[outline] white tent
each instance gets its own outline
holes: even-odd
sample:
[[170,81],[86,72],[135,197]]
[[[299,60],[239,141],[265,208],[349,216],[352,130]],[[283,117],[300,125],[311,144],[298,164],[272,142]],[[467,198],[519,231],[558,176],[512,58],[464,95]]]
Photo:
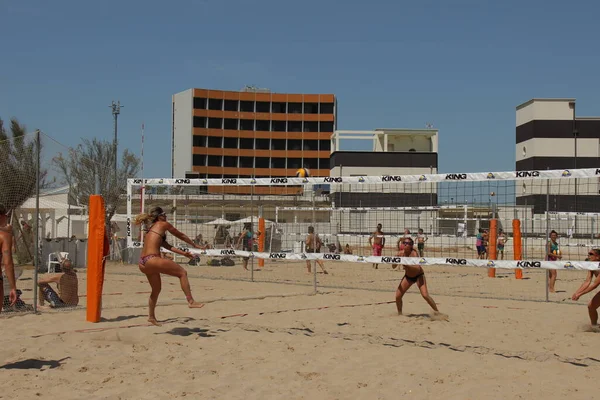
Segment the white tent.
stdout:
[[[233,224],[238,224],[249,223],[253,222],[254,224],[258,224],[259,220],[259,217],[255,216],[253,217],[248,217],[238,220],[234,221]],[[265,219],[265,224],[274,224],[274,222],[269,220]]]
[[218,218],[212,221],[206,222],[205,221],[204,225],[228,225],[232,224],[232,222],[228,220],[222,218]]

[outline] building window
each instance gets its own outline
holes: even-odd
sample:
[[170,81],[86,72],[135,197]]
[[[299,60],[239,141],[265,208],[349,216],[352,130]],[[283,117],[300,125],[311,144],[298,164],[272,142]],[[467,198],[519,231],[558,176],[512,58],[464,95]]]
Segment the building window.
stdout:
[[208,139],[208,147],[211,148],[222,148],[222,137],[209,136]]
[[272,121],[272,131],[277,132],[285,132],[286,130],[286,122],[284,121]]
[[229,130],[238,130],[238,120],[236,119],[225,118],[224,121],[224,129]]
[[301,114],[303,110],[302,105],[302,103],[288,103],[288,113],[291,114]]
[[286,113],[287,108],[286,107],[286,103],[277,102],[273,102],[272,105],[272,113]]
[[205,117],[200,117],[194,116],[193,119],[193,127],[196,128],[206,128],[207,120],[207,118]]
[[223,108],[223,100],[221,99],[209,99],[208,106],[209,109],[212,110],[222,110]]
[[258,168],[269,168],[269,158],[267,157],[257,157],[255,160],[255,167]]
[[299,158],[288,158],[287,161],[287,168],[290,169],[297,169],[302,167],[302,160]]
[[241,138],[240,141],[240,149],[253,150],[254,148],[254,139],[250,138]]
[[309,169],[318,169],[319,165],[319,159],[317,158],[304,158],[303,161],[303,166]]
[[196,147],[206,147],[206,136],[193,135],[193,146]]
[[195,154],[193,156],[193,166],[205,166],[206,161],[206,157],[205,155]]
[[288,145],[287,150],[302,150],[302,140],[297,140],[291,139],[289,140],[288,141]]
[[224,103],[224,110],[227,111],[238,111],[238,101],[236,100],[225,100]]
[[218,156],[210,155],[208,157],[208,162],[207,166],[212,166],[221,167],[222,156]]
[[222,118],[208,118],[208,128],[213,129],[222,129]]
[[321,114],[333,114],[334,112],[334,103],[320,103],[320,107],[319,112]]
[[240,121],[240,130],[244,130],[253,131],[254,129],[254,120],[242,119]]
[[284,158],[271,158],[271,168],[284,169],[286,168],[286,159]]
[[238,148],[238,138],[228,137],[224,137],[223,147],[226,148],[232,149]]
[[239,168],[253,168],[253,157],[240,157],[239,160]]
[[331,147],[331,143],[330,140],[319,140],[319,150],[322,151],[330,151]]
[[304,113],[307,114],[318,114],[318,110],[319,108],[318,103],[304,103]]
[[314,151],[318,150],[319,141],[315,140],[306,140],[306,138],[303,142],[303,150],[308,151]]
[[254,102],[252,101],[240,101],[240,112],[254,112]]
[[270,139],[257,139],[259,138],[255,139],[255,149],[260,150],[269,150],[270,148]]
[[305,121],[304,124],[304,132],[318,132],[319,126],[318,127],[318,122],[309,121]]
[[319,132],[333,132],[334,130],[334,126],[333,122],[319,122]]
[[266,131],[264,132],[270,131],[270,121],[266,120],[256,120],[255,123],[256,127],[256,131]]
[[193,108],[196,109],[206,109],[207,100],[206,98],[202,98],[194,97],[193,102]]
[[286,140],[284,139],[272,139],[271,141],[271,145],[273,150],[286,150]]
[[328,158],[320,158],[319,161],[319,169],[330,169],[330,159]]
[[302,132],[302,122],[300,121],[288,121],[288,132]]
[[256,112],[263,113],[270,113],[270,102],[262,102],[258,101],[257,103],[256,101]]
[[233,167],[237,168],[238,158],[239,157],[229,156],[224,156],[223,161],[223,166],[226,167]]

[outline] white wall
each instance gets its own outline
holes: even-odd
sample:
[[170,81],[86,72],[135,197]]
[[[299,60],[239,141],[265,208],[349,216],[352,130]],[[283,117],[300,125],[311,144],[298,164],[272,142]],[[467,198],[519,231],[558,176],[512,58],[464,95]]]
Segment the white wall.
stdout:
[[573,111],[569,104],[570,102],[574,102],[574,99],[534,99],[517,107],[516,114],[516,126],[522,125],[533,120],[573,120]]
[[412,149],[418,152],[432,152],[432,146],[431,139],[428,137],[419,136],[415,135],[407,136],[392,136],[388,135],[388,151],[406,152]]
[[[520,161],[532,157],[574,157],[574,139],[570,138],[533,138],[520,143],[516,147],[516,161]],[[577,141],[577,157],[600,157],[600,139],[596,138],[579,138]]]
[[193,89],[190,89],[173,95],[174,119],[173,124],[172,162],[173,166],[173,173],[174,177],[184,177],[185,173],[192,170],[193,128]]

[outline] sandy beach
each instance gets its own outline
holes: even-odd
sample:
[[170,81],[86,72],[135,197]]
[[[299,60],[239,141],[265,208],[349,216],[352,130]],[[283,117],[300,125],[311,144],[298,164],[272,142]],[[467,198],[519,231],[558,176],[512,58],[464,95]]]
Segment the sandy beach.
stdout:
[[[0,398],[27,399],[46,397],[68,399],[164,399],[168,398],[229,399],[278,398],[297,399],[378,399],[399,398],[503,399],[507,398],[590,399],[596,395],[596,377],[600,370],[599,333],[589,330],[586,304],[589,294],[575,304],[565,300],[583,279],[583,272],[559,273],[558,292],[548,302],[490,299],[536,290],[525,297],[532,301],[543,295],[544,272],[527,272],[525,280],[517,281],[508,272],[495,279],[486,278],[486,271],[455,270],[447,271],[432,266],[425,270],[439,308],[448,318],[434,318],[415,287],[405,296],[405,316],[396,315],[393,292],[402,274],[387,268],[374,271],[370,265],[350,266],[328,263],[329,275],[319,274],[320,294],[311,295],[312,276],[306,274],[303,264],[273,265],[267,263],[263,271],[255,271],[255,278],[273,282],[249,282],[241,266],[225,268],[189,267],[194,297],[207,303],[203,309],[191,310],[185,304],[177,279],[165,277],[157,311],[162,327],[147,326],[145,304],[149,287],[135,266],[108,265],[105,283],[103,321],[96,324],[85,322],[85,309],[2,316]],[[85,303],[85,272],[80,272],[82,307]],[[458,296],[461,286],[470,295],[480,289],[481,298]],[[19,282],[24,289],[29,279],[25,273]],[[23,298],[30,298],[32,292],[25,290]],[[364,290],[340,288],[358,286]]]

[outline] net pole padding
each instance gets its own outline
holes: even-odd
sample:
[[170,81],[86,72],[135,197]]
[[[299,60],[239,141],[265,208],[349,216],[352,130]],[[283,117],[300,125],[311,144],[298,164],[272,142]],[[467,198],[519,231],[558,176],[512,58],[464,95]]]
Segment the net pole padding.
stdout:
[[102,295],[104,276],[104,270],[106,257],[109,253],[110,246],[105,226],[105,208],[104,199],[99,195],[91,195],[89,201],[89,224],[87,254],[87,298],[86,321],[95,323],[100,322],[102,305]]
[[[259,252],[264,252],[265,248],[265,236],[266,232],[265,225],[265,219],[261,216],[259,217],[258,226],[258,233],[259,231],[258,242]],[[260,258],[258,261],[258,266],[260,267],[264,267],[265,261],[264,259]]]
[[[513,246],[514,260],[517,261],[522,260],[522,243],[521,228],[521,224],[519,219],[513,219],[512,223],[513,233]],[[523,269],[515,269],[515,279],[523,279]]]
[[[497,260],[497,220],[498,219],[494,218],[490,220],[490,227],[488,239],[489,255],[488,255],[490,260]],[[496,268],[488,268],[488,277],[495,278],[496,274]]]

